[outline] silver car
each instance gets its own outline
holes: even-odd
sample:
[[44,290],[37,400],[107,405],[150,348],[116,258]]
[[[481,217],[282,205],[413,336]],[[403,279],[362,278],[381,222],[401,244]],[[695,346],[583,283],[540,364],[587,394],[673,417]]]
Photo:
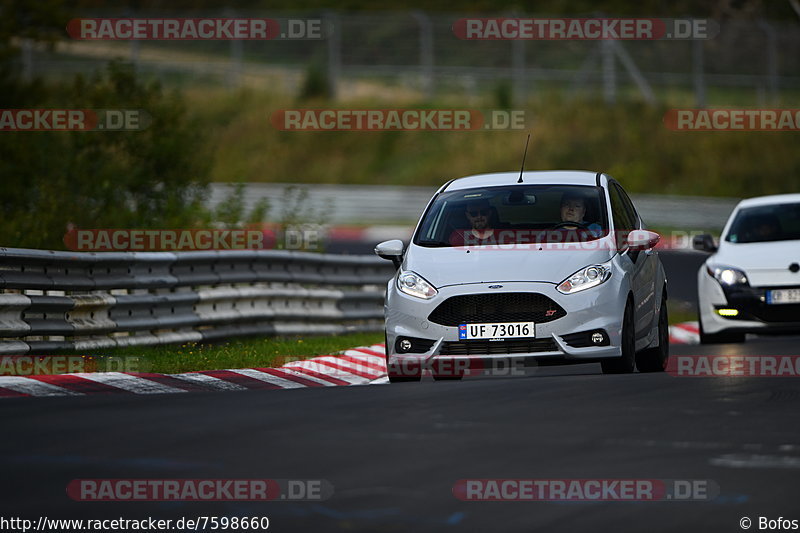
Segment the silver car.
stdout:
[[429,202],[407,247],[398,239],[377,244],[375,254],[393,261],[398,270],[388,285],[385,305],[387,366],[390,382],[419,380],[423,374],[431,373],[435,379],[459,379],[468,370],[497,368],[496,362],[551,363],[600,362],[604,373],[654,372],[665,370],[668,354],[667,284],[664,270],[655,248],[660,236],[647,230],[622,186],[607,174],[583,171],[549,171],[539,172],[481,174],[452,180],[442,186]]

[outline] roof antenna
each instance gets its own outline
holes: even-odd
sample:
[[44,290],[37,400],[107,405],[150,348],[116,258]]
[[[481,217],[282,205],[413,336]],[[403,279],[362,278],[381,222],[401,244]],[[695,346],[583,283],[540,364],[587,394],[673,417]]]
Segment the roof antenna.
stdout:
[[527,151],[528,145],[530,138],[530,132],[527,136],[526,144],[523,156],[522,164],[519,177],[517,183],[523,183],[523,175],[525,162]]

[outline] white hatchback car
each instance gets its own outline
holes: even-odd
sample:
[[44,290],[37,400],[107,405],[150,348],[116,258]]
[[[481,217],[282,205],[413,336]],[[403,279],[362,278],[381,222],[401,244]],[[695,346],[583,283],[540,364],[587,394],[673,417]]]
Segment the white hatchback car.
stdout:
[[699,235],[694,238],[693,248],[713,253],[698,271],[698,298],[700,337],[701,343],[743,342],[747,333],[800,333],[800,194],[787,194],[752,198],[741,201],[731,214],[723,230],[718,248],[710,235]]
[[388,284],[385,308],[387,367],[390,381],[413,381],[429,370],[436,379],[459,379],[461,371],[438,371],[437,362],[497,364],[502,361],[600,362],[604,372],[663,371],[668,359],[668,331],[665,271],[654,248],[660,236],[646,230],[630,199],[618,182],[603,173],[580,171],[537,172],[484,174],[452,180],[441,187],[429,203],[407,248],[399,239],[378,244],[376,254],[394,262],[399,271]]

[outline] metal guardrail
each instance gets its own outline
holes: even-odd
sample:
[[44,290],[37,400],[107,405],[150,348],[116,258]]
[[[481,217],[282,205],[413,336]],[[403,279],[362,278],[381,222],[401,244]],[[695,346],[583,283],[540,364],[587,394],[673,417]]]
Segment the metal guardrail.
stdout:
[[355,331],[376,331],[382,329],[385,285],[395,270],[389,263],[373,256],[347,256],[298,252],[253,250],[162,253],[76,253],[23,249],[0,248],[0,354],[48,353],[53,351],[98,349],[125,346],[212,341],[235,336],[297,334],[330,334]]

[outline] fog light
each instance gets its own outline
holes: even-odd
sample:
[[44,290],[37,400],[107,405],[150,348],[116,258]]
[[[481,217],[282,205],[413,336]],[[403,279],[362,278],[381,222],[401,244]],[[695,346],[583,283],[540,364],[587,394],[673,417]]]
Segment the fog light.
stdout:
[[404,352],[406,352],[410,350],[412,346],[412,345],[411,341],[407,339],[403,339],[399,344],[400,350]]
[[596,332],[592,334],[591,339],[594,344],[599,344],[603,342],[604,338],[603,334],[599,332]]
[[729,317],[733,317],[738,316],[739,312],[737,309],[718,309],[717,312],[720,316]]

